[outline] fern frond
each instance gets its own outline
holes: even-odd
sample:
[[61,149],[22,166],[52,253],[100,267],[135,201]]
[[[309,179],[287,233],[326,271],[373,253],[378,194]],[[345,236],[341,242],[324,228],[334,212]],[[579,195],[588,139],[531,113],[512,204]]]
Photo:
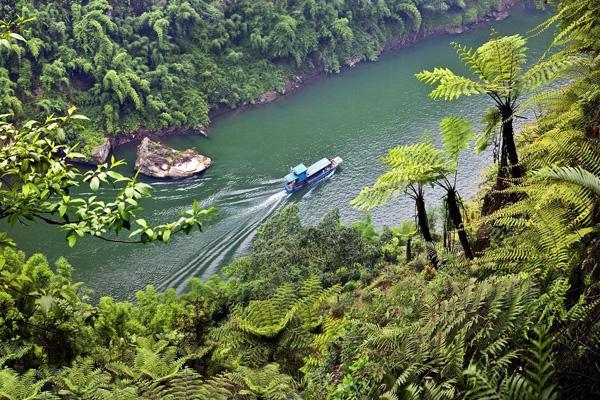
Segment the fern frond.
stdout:
[[453,100],[463,96],[469,96],[477,94],[483,94],[488,92],[493,88],[488,85],[476,82],[468,78],[457,75],[448,68],[436,68],[432,71],[426,71],[416,74],[417,79],[431,85],[438,85],[430,94],[430,97],[434,99]]
[[460,154],[467,149],[474,135],[470,121],[463,117],[450,116],[441,120],[440,125],[440,133],[444,147],[455,165],[457,164]]
[[600,197],[600,177],[591,173],[591,172],[585,170],[580,167],[560,167],[556,166],[554,167],[548,167],[532,172],[533,175],[538,177],[552,179],[577,184],[585,187]]
[[559,53],[549,59],[535,65],[523,74],[518,80],[518,85],[521,90],[528,91],[547,85],[560,76],[566,71],[577,66],[581,66],[586,62],[585,58],[574,56],[570,56]]

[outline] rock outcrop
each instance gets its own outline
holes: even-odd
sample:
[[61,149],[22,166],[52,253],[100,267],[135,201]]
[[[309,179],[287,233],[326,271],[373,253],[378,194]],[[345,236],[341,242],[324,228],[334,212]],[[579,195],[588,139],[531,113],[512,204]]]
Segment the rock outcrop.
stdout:
[[160,178],[184,178],[199,174],[211,166],[211,159],[198,153],[193,149],[188,149],[183,151],[179,151],[165,146],[146,137],[142,140],[137,149],[137,156],[135,164],[135,168],[140,170],[141,173],[150,176]]
[[257,99],[256,98],[255,104],[266,104],[271,102],[277,99],[281,94],[275,91],[270,90],[266,92]]
[[97,165],[107,163],[111,148],[111,144],[109,140],[105,138],[103,143],[95,147],[91,152],[90,158],[88,161],[93,164]]

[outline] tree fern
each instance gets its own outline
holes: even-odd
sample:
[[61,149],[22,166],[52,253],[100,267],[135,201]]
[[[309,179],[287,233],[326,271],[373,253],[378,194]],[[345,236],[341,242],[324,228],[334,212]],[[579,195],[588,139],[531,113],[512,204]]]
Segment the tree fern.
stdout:
[[139,381],[147,380],[151,382],[159,383],[169,379],[176,375],[183,367],[184,363],[195,355],[178,356],[178,349],[173,346],[169,346],[167,341],[155,341],[149,338],[138,338],[138,345],[136,349],[136,353],[131,364],[121,361],[116,361],[109,364],[109,369],[118,375]]
[[385,385],[388,396],[415,398],[426,397],[455,398],[462,389],[461,378],[465,366],[474,362],[506,368],[519,356],[511,347],[511,343],[519,340],[532,323],[531,308],[534,304],[535,292],[527,285],[520,283],[515,277],[501,281],[471,282],[458,294],[431,309],[423,318],[408,326],[388,326],[381,328],[367,325],[363,328],[366,339],[362,345],[362,352],[375,359],[384,358],[386,368],[381,372],[386,374]]
[[176,375],[169,379],[168,384],[168,388],[164,391],[164,396],[173,400],[226,400],[231,398],[232,393],[230,390],[235,384],[228,378],[218,377],[214,377],[208,380],[203,380],[201,376],[191,369],[185,368]]
[[[436,87],[429,93],[433,99],[454,100],[462,96],[468,96],[476,94],[487,94],[494,104],[497,113],[488,111],[483,119],[485,126],[476,147],[480,151],[492,143],[498,134],[501,138],[501,150],[499,175],[496,184],[496,188],[506,188],[506,176],[521,178],[523,173],[517,152],[514,137],[513,119],[519,107],[520,97],[550,82],[578,63],[582,59],[564,55],[557,55],[532,66],[527,72],[522,72],[526,59],[526,39],[519,35],[501,37],[495,36],[475,50],[456,44],[454,46],[461,61],[469,68],[471,77],[458,75],[447,68],[438,68],[416,74],[417,79]],[[487,213],[490,208],[487,204],[484,208]],[[498,125],[500,130],[496,132]]]
[[239,391],[239,395],[250,396],[267,400],[286,400],[301,399],[296,390],[296,384],[291,376],[281,373],[277,364],[268,364],[259,369],[251,369],[243,366],[238,368],[235,372],[230,374],[231,380],[242,387]]

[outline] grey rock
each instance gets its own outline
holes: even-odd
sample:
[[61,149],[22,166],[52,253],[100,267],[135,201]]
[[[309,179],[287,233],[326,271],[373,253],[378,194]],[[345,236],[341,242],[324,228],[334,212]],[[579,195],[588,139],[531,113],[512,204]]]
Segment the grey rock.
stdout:
[[176,150],[157,142],[153,141],[146,137],[142,140],[137,149],[137,156],[135,164],[135,168],[140,170],[142,174],[158,178],[186,178],[201,173],[211,166],[212,162],[211,159],[200,154],[193,149],[189,149],[181,151]]

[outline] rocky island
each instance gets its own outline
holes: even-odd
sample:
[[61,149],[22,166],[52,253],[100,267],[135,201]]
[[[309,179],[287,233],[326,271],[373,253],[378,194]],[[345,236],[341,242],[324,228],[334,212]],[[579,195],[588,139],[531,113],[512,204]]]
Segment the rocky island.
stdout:
[[135,168],[145,175],[158,178],[184,178],[193,176],[201,173],[211,166],[211,159],[200,154],[195,149],[189,149],[181,151],[174,149],[152,140],[146,137],[142,140],[137,149],[137,156],[135,164]]

